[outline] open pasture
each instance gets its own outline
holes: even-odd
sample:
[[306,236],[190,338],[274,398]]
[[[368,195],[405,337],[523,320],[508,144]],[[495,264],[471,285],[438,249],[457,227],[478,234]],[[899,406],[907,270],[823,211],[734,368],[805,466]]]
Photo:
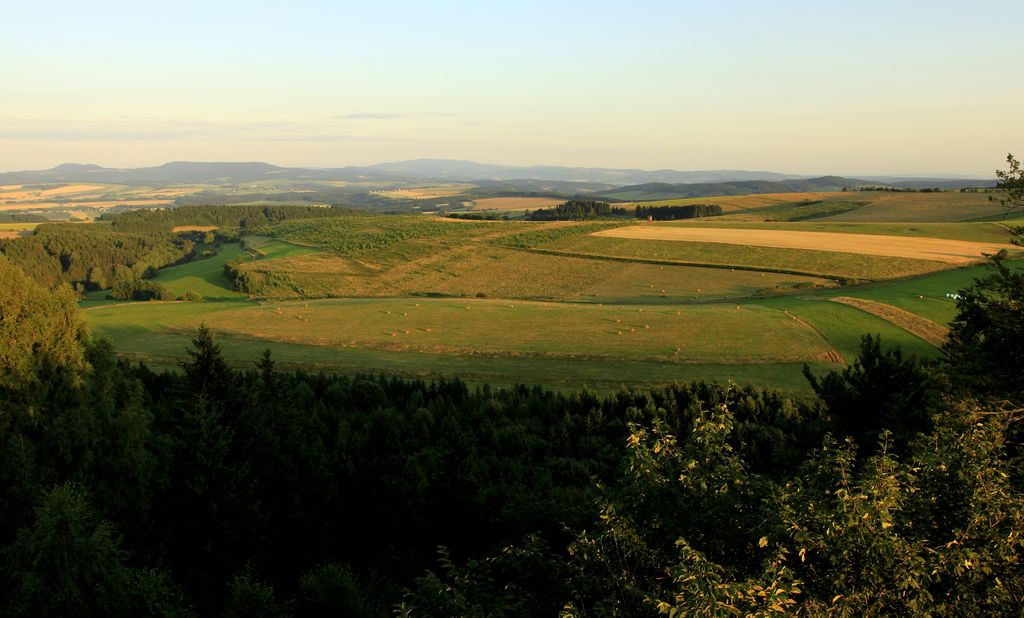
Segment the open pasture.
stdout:
[[1002,249],[1014,249],[1010,244],[985,243],[917,237],[792,230],[742,229],[650,225],[635,225],[593,233],[598,236],[638,240],[677,241],[726,244],[847,253],[936,261],[954,264],[965,264],[983,259],[983,254],[997,252]]
[[780,311],[751,306],[695,306],[682,311],[670,306],[629,307],[483,300],[393,299],[368,300],[362,299],[257,304],[246,301],[211,303],[139,303],[98,305],[84,312],[93,332],[112,339],[116,348],[144,360],[170,365],[184,359],[188,336],[201,323],[207,323],[225,343],[229,356],[254,362],[265,347],[305,370],[354,371],[378,370],[408,375],[456,375],[488,381],[537,383],[566,386],[637,384],[649,385],[694,378],[741,379],[746,376],[756,383],[773,383],[796,389],[804,387],[798,373],[804,361],[821,368],[835,365],[835,349],[807,325]]
[[734,363],[785,362],[828,360],[830,348],[814,331],[779,312],[757,307],[692,306],[684,312],[668,306],[626,307],[468,299],[383,299],[276,303],[211,314],[207,320],[212,329],[236,335],[339,348],[354,347],[398,351],[409,350],[440,354],[606,360],[642,360],[685,363]]
[[474,299],[396,298],[277,302],[133,303],[99,305],[87,308],[85,315],[94,332],[112,339],[116,349],[144,361],[170,367],[184,359],[188,335],[202,322],[216,332],[229,355],[241,362],[254,362],[265,347],[288,367],[339,372],[378,371],[421,377],[457,375],[466,379],[505,383],[520,382],[571,387],[586,385],[613,388],[620,384],[652,385],[687,379],[730,379],[806,391],[799,369],[806,362],[819,372],[855,358],[863,333],[879,333],[887,344],[900,344],[909,355],[935,356],[935,348],[897,326],[857,308],[821,299],[790,298],[684,306],[591,304]]

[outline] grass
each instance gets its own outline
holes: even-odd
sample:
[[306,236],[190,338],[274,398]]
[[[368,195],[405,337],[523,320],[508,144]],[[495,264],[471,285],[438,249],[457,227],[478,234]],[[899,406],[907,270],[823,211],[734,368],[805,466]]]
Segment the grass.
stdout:
[[177,296],[181,296],[190,291],[199,293],[207,300],[219,300],[239,298],[245,298],[245,294],[233,290],[224,273],[224,263],[230,260],[245,259],[249,254],[236,243],[224,245],[216,256],[161,269],[154,281],[169,289]]
[[91,307],[84,313],[94,332],[113,340],[116,348],[146,362],[169,366],[183,359],[189,333],[202,322],[207,324],[219,335],[228,355],[240,363],[255,362],[263,349],[271,349],[283,367],[343,372],[386,371],[407,376],[457,375],[475,382],[534,383],[558,387],[592,386],[613,388],[621,384],[648,386],[689,379],[733,380],[796,390],[804,388],[799,369],[806,362],[819,371],[837,367],[836,359],[852,360],[858,352],[862,333],[879,333],[887,344],[900,344],[906,353],[927,357],[937,354],[934,347],[885,321],[860,310],[819,298],[786,298],[731,304],[692,305],[685,307],[654,305],[644,306],[402,298],[268,303],[235,300],[217,303],[135,303]]
[[[875,283],[870,285],[841,292],[826,292],[821,296],[843,295],[866,299],[894,306],[919,315],[942,325],[947,324],[956,314],[955,299],[947,297],[972,284],[974,280],[988,275],[991,271],[986,265],[956,269],[908,280]],[[1016,260],[1008,263],[1014,268],[1024,268],[1024,260]]]
[[799,387],[799,367],[804,361],[827,367],[831,346],[811,329],[773,308],[721,306],[619,308],[612,306],[520,302],[383,299],[255,304],[246,300],[214,303],[140,303],[94,306],[84,313],[94,332],[114,341],[116,349],[165,366],[182,359],[189,333],[203,321],[223,338],[228,354],[240,360],[255,360],[262,349],[269,348],[284,361],[309,369],[353,370],[390,369],[405,375],[460,375],[491,381],[576,385],[655,384],[700,377],[717,379],[755,377],[759,383],[779,382]]
[[876,334],[881,336],[884,344],[889,346],[898,345],[906,354],[924,358],[935,358],[938,354],[936,348],[922,339],[882,319],[857,308],[823,299],[793,298],[781,298],[763,301],[764,306],[781,311],[786,311],[809,324],[824,338],[833,345],[847,363],[852,362],[858,356],[861,339],[865,334]]

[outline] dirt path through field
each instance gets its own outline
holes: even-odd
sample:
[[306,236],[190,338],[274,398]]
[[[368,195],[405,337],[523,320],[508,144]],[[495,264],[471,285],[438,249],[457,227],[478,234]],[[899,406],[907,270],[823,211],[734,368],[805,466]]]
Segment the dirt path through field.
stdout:
[[981,260],[983,253],[994,253],[1002,249],[1012,250],[1016,248],[1008,244],[986,243],[915,237],[777,230],[674,227],[651,225],[637,225],[596,232],[592,235],[641,240],[660,240],[717,243],[849,253],[928,260],[959,264]]

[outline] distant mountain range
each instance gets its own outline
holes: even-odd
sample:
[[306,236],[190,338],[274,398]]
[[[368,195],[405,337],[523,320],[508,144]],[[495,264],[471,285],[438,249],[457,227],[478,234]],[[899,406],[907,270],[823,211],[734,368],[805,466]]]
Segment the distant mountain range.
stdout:
[[603,197],[624,200],[642,199],[646,200],[774,193],[809,192],[829,192],[855,189],[873,183],[866,180],[845,178],[836,176],[827,176],[818,178],[802,179],[789,179],[777,181],[760,180],[708,183],[649,183],[619,187],[597,193]]
[[[628,191],[630,186],[643,185],[643,192],[659,192],[658,184],[669,193],[679,192],[681,186],[689,186],[686,194],[705,195],[699,185],[720,185],[724,182],[744,190],[748,183],[779,182],[806,182],[810,186],[822,185],[852,188],[872,183],[914,187],[991,186],[995,182],[973,179],[914,178],[895,179],[879,177],[853,180],[834,177],[810,178],[764,171],[724,170],[687,171],[553,166],[509,166],[477,163],[470,161],[435,159],[419,159],[364,166],[351,166],[340,168],[290,168],[259,162],[171,162],[159,166],[128,169],[107,168],[92,164],[65,163],[47,170],[0,173],[0,184],[20,184],[66,182],[93,182],[127,184],[208,184],[231,185],[270,180],[295,181],[335,181],[420,182],[424,181],[471,182],[487,185],[498,185],[514,181],[541,189],[548,183],[576,185],[582,191],[604,190],[609,195]],[[823,188],[793,190],[829,190]]]
[[796,176],[764,171],[725,170],[683,171],[667,169],[655,170],[554,166],[510,166],[478,163],[470,161],[434,159],[418,159],[391,163],[384,163],[358,168],[344,168],[348,170],[361,170],[369,174],[384,173],[395,176],[458,181],[546,180],[623,185],[656,182],[682,183],[705,182],[717,182],[733,180],[782,180]]
[[159,166],[130,169],[105,168],[97,165],[66,163],[47,170],[0,173],[0,182],[9,183],[44,182],[102,182],[136,184],[149,183],[198,183],[235,184],[274,179],[311,180],[448,181],[462,182],[524,180],[574,182],[609,185],[621,185],[651,182],[712,182],[732,180],[769,180],[794,178],[788,175],[766,172],[730,170],[695,171],[582,168],[558,166],[503,166],[455,160],[421,159],[415,160],[338,168],[287,168],[260,162],[171,162]]

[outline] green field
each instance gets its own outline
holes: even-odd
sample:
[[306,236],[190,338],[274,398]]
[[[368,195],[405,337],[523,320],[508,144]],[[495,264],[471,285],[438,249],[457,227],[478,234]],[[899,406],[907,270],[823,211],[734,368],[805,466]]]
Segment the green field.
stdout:
[[[986,265],[956,269],[905,280],[875,283],[850,290],[822,293],[823,297],[845,295],[868,299],[894,306],[919,315],[940,324],[947,324],[956,314],[955,299],[948,296],[969,285],[976,279],[986,276],[991,271]],[[1024,260],[1010,262],[1011,267],[1018,268],[1024,267]]]
[[833,345],[813,329],[775,307],[698,305],[680,309],[663,306],[644,307],[470,300],[359,299],[272,303],[237,301],[214,303],[138,303],[87,307],[85,314],[93,332],[113,340],[118,349],[154,365],[171,366],[183,359],[190,333],[203,322],[220,335],[230,356],[240,362],[255,361],[265,347],[289,366],[311,370],[350,371],[361,369],[421,376],[454,374],[481,381],[591,385],[612,388],[621,384],[651,385],[689,378],[744,379],[801,389],[800,368],[805,361],[819,368],[836,366]]
[[190,291],[198,293],[208,300],[216,300],[246,297],[242,293],[232,290],[229,282],[224,274],[224,263],[229,260],[245,259],[251,255],[236,244],[228,244],[214,257],[169,267],[160,270],[154,281],[169,289],[179,297]]

